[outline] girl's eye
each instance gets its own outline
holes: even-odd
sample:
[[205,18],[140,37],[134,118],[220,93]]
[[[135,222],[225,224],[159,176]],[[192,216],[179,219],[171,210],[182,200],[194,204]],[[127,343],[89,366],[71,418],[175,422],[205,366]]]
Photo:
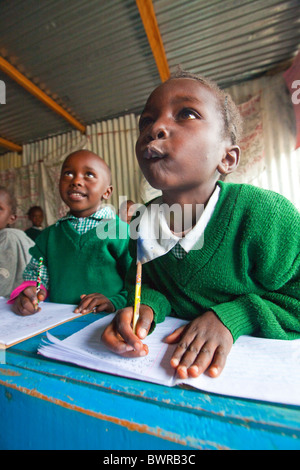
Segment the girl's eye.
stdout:
[[200,117],[199,113],[191,109],[185,108],[181,110],[178,115],[180,119],[190,120],[199,119]]
[[95,177],[94,173],[91,172],[87,172],[86,174],[87,178],[89,178],[90,179]]
[[64,176],[71,177],[73,176],[73,173],[70,171],[65,171],[64,174]]

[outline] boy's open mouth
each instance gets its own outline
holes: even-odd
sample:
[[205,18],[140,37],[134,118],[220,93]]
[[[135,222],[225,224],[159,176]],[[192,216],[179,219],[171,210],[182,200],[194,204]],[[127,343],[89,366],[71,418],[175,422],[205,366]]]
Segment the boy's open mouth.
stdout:
[[72,190],[74,191],[69,191],[68,194],[69,198],[74,201],[77,201],[82,199],[86,197],[86,195],[85,194],[78,191],[76,191]]

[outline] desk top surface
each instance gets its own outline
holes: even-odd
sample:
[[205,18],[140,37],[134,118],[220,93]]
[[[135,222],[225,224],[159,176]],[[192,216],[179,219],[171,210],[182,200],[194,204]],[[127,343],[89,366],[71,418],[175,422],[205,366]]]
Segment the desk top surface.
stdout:
[[[275,432],[277,436],[288,435],[300,444],[300,408],[297,407],[224,396],[204,392],[186,387],[167,387],[159,385],[98,372],[73,365],[48,359],[36,353],[42,337],[45,332],[18,344],[6,350],[5,355],[5,364],[0,364],[0,385],[11,387],[40,398],[50,397],[58,403],[67,403],[74,408],[74,400],[78,410],[84,410],[87,406],[92,414],[103,413],[103,408],[107,417],[116,414],[116,405],[119,420],[127,420],[130,412],[130,419],[134,421],[142,409],[144,424],[151,427],[158,421],[158,417],[153,416],[153,406],[172,414],[177,413],[179,418],[182,412],[185,420],[188,415],[191,420],[190,425],[195,419],[195,440],[200,419],[209,419],[218,422],[235,423],[240,429],[259,428],[267,427],[270,432]],[[93,321],[97,320],[100,316],[93,314],[89,314],[58,326],[52,329],[51,333],[60,339],[64,339]],[[120,402],[112,405],[112,396]],[[74,395],[70,397],[70,386]],[[177,430],[182,425],[177,423]],[[125,399],[126,406],[121,405]],[[67,390],[65,383],[70,384]]]

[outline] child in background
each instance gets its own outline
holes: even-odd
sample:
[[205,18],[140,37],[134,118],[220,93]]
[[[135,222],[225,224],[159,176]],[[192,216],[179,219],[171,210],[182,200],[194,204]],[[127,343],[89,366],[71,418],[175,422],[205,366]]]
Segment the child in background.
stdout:
[[[128,249],[128,225],[121,221],[110,207],[103,205],[103,201],[108,200],[112,192],[110,168],[98,155],[86,150],[81,150],[68,155],[62,166],[59,187],[61,197],[70,210],[68,214],[44,230],[36,240],[36,244],[30,251],[32,258],[24,273],[24,283],[12,293],[10,303],[14,302],[13,309],[17,314],[28,315],[39,311],[38,300],[44,300],[48,294],[50,301],[69,304],[78,304],[75,312],[99,311],[112,312],[125,305],[127,293],[124,288],[124,280],[131,261]],[[40,257],[43,257],[43,266],[41,274],[42,288],[37,297],[35,288],[37,277]],[[101,237],[107,221],[117,230],[105,233],[106,237]],[[117,237],[121,231],[123,237]]]
[[[240,152],[238,145],[240,123],[238,111],[231,99],[214,84],[186,72],[182,72],[156,88],[150,96],[141,115],[139,124],[140,132],[136,146],[137,159],[144,175],[152,187],[162,190],[162,197],[151,202],[139,221],[139,232],[146,261],[143,265],[140,313],[134,335],[132,326],[136,261],[132,263],[128,277],[128,307],[119,311],[102,336],[103,341],[113,351],[128,357],[146,356],[148,347],[141,342],[155,325],[171,314],[191,321],[187,326],[179,328],[166,338],[167,343],[178,343],[171,359],[171,364],[180,378],[196,377],[205,372],[212,377],[217,377],[222,371],[233,343],[240,335],[252,335],[286,340],[300,337],[300,217],[295,207],[281,195],[249,185],[225,183],[219,180],[236,169]],[[191,215],[190,224],[184,233],[177,234],[171,219],[169,225],[164,218],[154,220],[144,215],[161,202],[170,207],[177,203],[183,211],[188,207]],[[143,235],[151,232],[154,224],[162,228],[169,237],[148,239]],[[132,257],[136,259],[136,241],[130,240]],[[204,205],[203,215],[197,216],[197,205]]]
[[32,206],[28,211],[27,216],[28,214],[28,219],[32,222],[32,226],[26,230],[25,231],[26,235],[28,236],[34,241],[41,232],[43,228],[42,227],[44,215],[42,208],[39,206]]
[[130,200],[126,200],[122,202],[120,206],[119,215],[120,219],[129,224],[134,213],[135,212],[134,209],[135,204],[134,201]]
[[19,285],[22,280],[23,272],[31,257],[28,250],[35,244],[22,230],[10,228],[10,225],[14,224],[17,218],[16,211],[16,201],[13,195],[4,187],[0,185],[0,296],[8,297],[13,289]]

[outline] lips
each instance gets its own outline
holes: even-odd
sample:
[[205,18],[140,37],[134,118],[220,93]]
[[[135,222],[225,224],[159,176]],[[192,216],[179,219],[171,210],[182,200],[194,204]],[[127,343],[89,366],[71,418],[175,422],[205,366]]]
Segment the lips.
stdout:
[[78,201],[81,200],[87,196],[83,193],[82,192],[73,190],[74,191],[69,191],[68,194],[69,198],[74,201]]
[[166,154],[160,149],[156,147],[148,145],[143,154],[143,158],[147,160],[160,159],[161,159],[165,158]]

